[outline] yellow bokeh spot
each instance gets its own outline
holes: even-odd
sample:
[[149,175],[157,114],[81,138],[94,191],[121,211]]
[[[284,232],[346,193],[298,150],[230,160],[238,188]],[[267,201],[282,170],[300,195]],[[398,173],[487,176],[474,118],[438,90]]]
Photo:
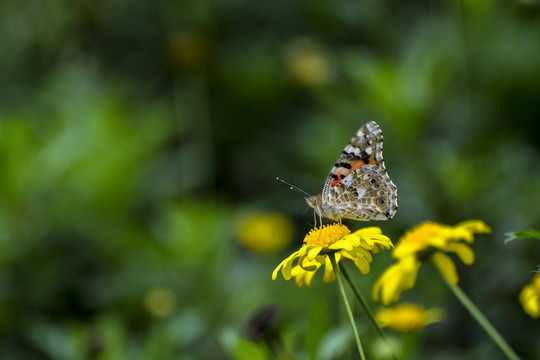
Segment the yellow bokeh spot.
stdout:
[[198,65],[204,61],[208,55],[209,51],[209,41],[203,34],[192,31],[185,31],[183,32],[176,33],[169,39],[168,54],[168,59],[172,66],[177,67],[192,67]]
[[283,215],[274,213],[267,214],[259,213],[255,213],[242,216],[237,223],[237,234],[240,241],[245,247],[253,251],[268,254],[280,251],[287,247],[291,242],[293,238],[294,227],[292,221]]
[[170,290],[166,288],[162,287],[153,287],[148,290],[145,294],[143,300],[145,307],[150,314],[157,317],[163,317],[168,315],[175,309],[176,305],[176,295]]
[[291,41],[285,49],[285,58],[287,71],[291,79],[300,85],[307,86],[315,86],[327,83],[330,79],[331,75],[329,60],[317,43],[310,39],[302,38]]

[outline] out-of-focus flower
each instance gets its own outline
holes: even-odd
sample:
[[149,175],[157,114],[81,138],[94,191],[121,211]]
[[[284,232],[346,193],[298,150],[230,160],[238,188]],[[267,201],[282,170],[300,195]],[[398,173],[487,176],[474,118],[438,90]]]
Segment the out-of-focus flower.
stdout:
[[176,295],[170,290],[166,288],[162,287],[153,287],[146,292],[144,296],[143,302],[148,312],[152,315],[158,317],[163,317],[168,315],[175,309],[176,305]]
[[290,78],[295,82],[303,86],[316,86],[329,82],[331,72],[330,67],[329,60],[320,47],[314,41],[304,38],[292,40],[285,48],[285,65]]
[[525,312],[534,318],[540,318],[540,274],[536,274],[533,278],[530,283],[523,288],[520,294],[519,298],[523,308]]
[[311,230],[305,237],[303,245],[300,249],[292,254],[277,266],[272,275],[272,279],[275,280],[280,269],[284,279],[289,280],[294,277],[297,285],[301,286],[305,284],[311,286],[314,276],[319,267],[324,266],[324,282],[331,282],[335,280],[335,273],[329,256],[335,256],[337,264],[344,258],[351,259],[363,274],[369,273],[372,257],[370,251],[376,247],[389,249],[393,246],[389,238],[383,235],[379,227],[370,227],[361,229],[351,234],[349,229],[345,225],[333,224]]
[[452,260],[446,253],[454,253],[467,265],[474,263],[474,252],[469,246],[474,240],[474,233],[490,233],[490,229],[485,223],[479,220],[471,220],[460,223],[455,226],[450,226],[429,222],[421,224],[406,232],[401,238],[391,254],[398,262],[386,269],[373,286],[372,293],[373,299],[387,305],[392,302],[398,301],[402,292],[414,286],[418,271],[422,262],[428,260],[433,262],[450,282],[455,284],[459,281],[455,266]]
[[381,327],[385,327],[400,332],[416,332],[421,330],[426,326],[435,322],[440,322],[444,316],[444,312],[441,308],[424,309],[417,305],[409,303],[402,303],[390,308],[380,308],[376,311],[375,316],[376,320]]
[[254,341],[258,341],[266,337],[273,332],[276,322],[278,315],[278,309],[276,305],[269,305],[259,309],[253,313],[245,324],[244,333],[247,339]]
[[267,254],[277,252],[283,249],[289,245],[293,238],[294,227],[292,221],[283,215],[274,213],[268,214],[256,213],[242,216],[237,223],[237,231],[240,242],[247,248],[254,251]]
[[209,52],[209,42],[207,38],[200,33],[193,31],[186,31],[184,32],[176,33],[169,39],[168,52],[168,58],[169,62],[173,68],[190,68],[198,66],[206,60]]

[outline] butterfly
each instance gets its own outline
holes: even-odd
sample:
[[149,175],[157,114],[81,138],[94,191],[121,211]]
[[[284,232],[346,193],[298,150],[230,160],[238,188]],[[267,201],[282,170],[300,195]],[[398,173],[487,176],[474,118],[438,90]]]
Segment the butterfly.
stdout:
[[304,198],[309,206],[313,208],[320,217],[325,217],[335,221],[340,221],[345,218],[363,221],[374,220],[387,220],[392,218],[397,210],[397,188],[391,180],[385,169],[382,152],[383,142],[383,135],[379,125],[372,121],[363,125],[352,138],[340,155],[331,170],[322,188],[321,194]]

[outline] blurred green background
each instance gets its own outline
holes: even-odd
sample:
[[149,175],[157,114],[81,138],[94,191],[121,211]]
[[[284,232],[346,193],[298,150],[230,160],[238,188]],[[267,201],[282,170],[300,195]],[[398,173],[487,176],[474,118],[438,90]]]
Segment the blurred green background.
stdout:
[[[385,135],[385,163],[398,190],[399,210],[392,221],[376,223],[395,243],[405,230],[427,219],[452,225],[465,219],[482,219],[494,229],[491,235],[478,237],[473,247],[477,258],[474,266],[458,266],[460,284],[523,359],[540,358],[538,323],[523,312],[517,296],[540,259],[540,243],[528,239],[503,245],[504,232],[540,227],[540,6],[538,1],[443,0],[439,1],[322,0],[276,1],[214,0],[4,1],[0,3],[0,250],[0,352],[2,359],[263,359],[272,358],[265,346],[249,342],[242,335],[246,320],[261,306],[277,304],[283,340],[299,359],[345,359],[357,357],[335,284],[323,284],[321,273],[311,288],[297,288],[292,281],[271,280],[272,270],[301,243],[313,220],[301,195],[274,180],[277,175],[313,194],[318,192],[332,164],[355,131],[367,121],[378,121]],[[448,309],[447,320],[420,334],[393,337],[406,345],[409,359],[502,359],[501,353],[428,267],[421,269],[417,287],[403,294],[403,299]],[[294,222],[294,238],[290,246],[267,254],[248,249],[238,239],[243,218],[260,212],[283,213]],[[392,262],[389,252],[376,255],[370,275],[354,277],[368,298],[374,279]],[[358,308],[359,326],[369,359],[385,359],[377,348],[376,333]],[[367,224],[348,222],[354,230]]]

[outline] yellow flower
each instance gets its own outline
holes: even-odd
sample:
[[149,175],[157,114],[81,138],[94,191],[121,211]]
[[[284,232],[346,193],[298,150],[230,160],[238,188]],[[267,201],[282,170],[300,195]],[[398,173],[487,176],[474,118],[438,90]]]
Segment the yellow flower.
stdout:
[[413,287],[415,283],[417,274],[421,264],[416,258],[411,256],[412,257],[407,257],[386,269],[373,286],[372,291],[372,298],[376,301],[380,301],[385,305],[389,305],[390,303],[399,301],[401,293],[402,292]]
[[[278,265],[271,276],[274,281],[280,269],[285,280],[289,280],[294,276],[297,286],[305,285],[311,286],[314,276],[319,267],[324,266],[324,273],[323,280],[328,283],[335,280],[335,275],[329,255],[335,255],[336,263],[345,258],[351,259],[363,274],[369,273],[372,257],[370,251],[376,247],[389,249],[393,246],[389,238],[383,235],[379,227],[370,227],[359,230],[351,234],[349,229],[344,225],[333,224],[311,230],[305,237],[303,246]],[[296,265],[292,265],[296,261]]]
[[474,233],[490,233],[490,229],[485,223],[479,220],[471,220],[460,223],[455,226],[450,226],[429,222],[421,224],[406,232],[401,238],[391,254],[398,262],[386,269],[373,286],[372,293],[373,299],[387,305],[392,302],[398,301],[402,292],[413,287],[421,264],[424,260],[431,260],[451,283],[458,283],[458,276],[452,259],[444,253],[454,253],[467,265],[474,263],[474,252],[469,246],[474,240]]
[[402,303],[390,308],[381,308],[376,311],[375,318],[381,327],[386,327],[399,332],[414,332],[422,330],[426,326],[435,322],[440,322],[444,316],[443,310],[439,308],[435,308],[426,310],[417,305],[408,303]]
[[242,217],[238,222],[237,231],[240,242],[248,249],[265,254],[278,252],[288,246],[291,242],[293,238],[293,224],[290,219],[280,214],[250,214]]
[[540,318],[540,274],[535,275],[530,283],[524,287],[520,294],[519,298],[523,308],[525,312],[534,318]]

